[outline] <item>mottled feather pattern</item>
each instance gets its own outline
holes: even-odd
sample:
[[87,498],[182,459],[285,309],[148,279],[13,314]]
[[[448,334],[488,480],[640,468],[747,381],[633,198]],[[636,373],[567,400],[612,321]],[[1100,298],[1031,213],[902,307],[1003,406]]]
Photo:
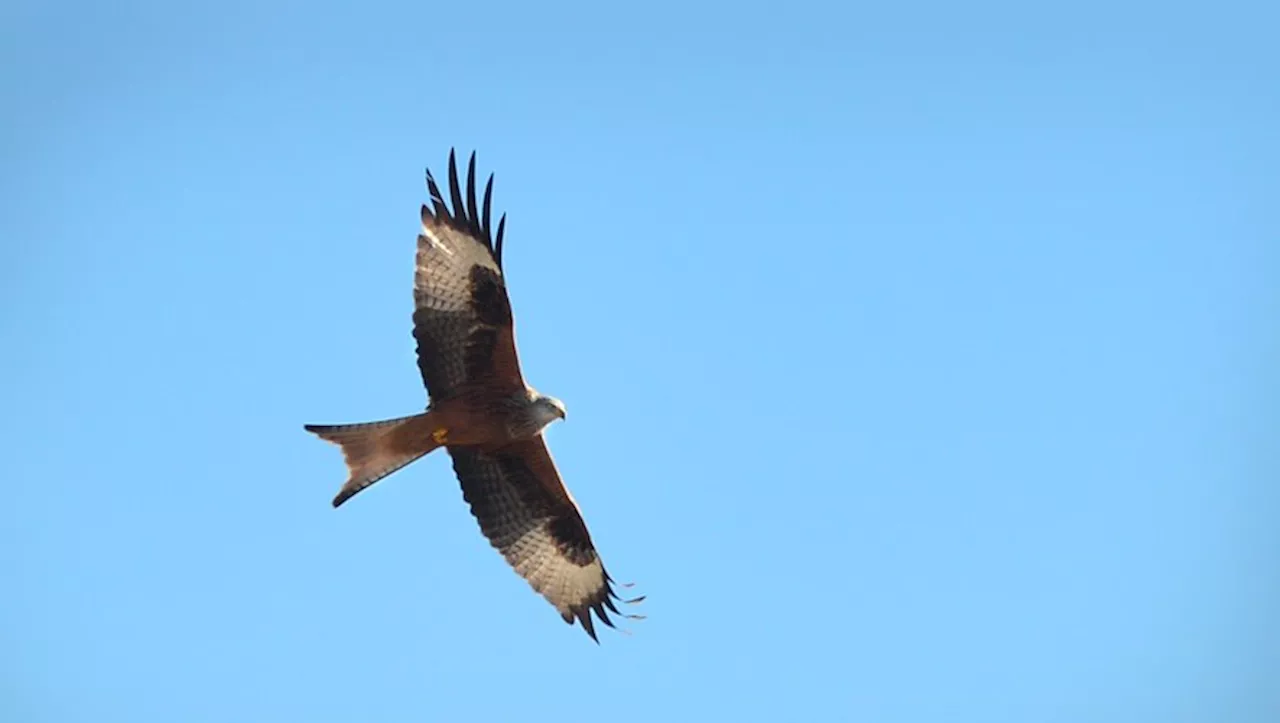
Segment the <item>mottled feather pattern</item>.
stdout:
[[533,454],[547,454],[543,439],[518,444],[516,449],[487,453],[474,449],[450,448],[454,469],[462,484],[463,494],[484,534],[518,574],[553,605],[567,622],[579,621],[592,638],[596,638],[591,612],[609,627],[614,626],[607,611],[623,617],[640,617],[620,613],[612,601],[618,599],[578,510],[571,500],[550,495],[525,461]]
[[413,319],[419,367],[430,397],[438,399],[452,395],[462,385],[492,370],[495,347],[503,340],[493,327],[511,325],[511,314],[501,270],[500,253],[505,217],[501,220],[496,243],[488,227],[492,187],[492,175],[485,192],[483,209],[477,212],[475,197],[474,153],[470,162],[465,202],[458,182],[455,159],[452,152],[448,163],[453,209],[443,200],[433,176],[426,174],[432,204],[421,206],[421,231],[417,240]]

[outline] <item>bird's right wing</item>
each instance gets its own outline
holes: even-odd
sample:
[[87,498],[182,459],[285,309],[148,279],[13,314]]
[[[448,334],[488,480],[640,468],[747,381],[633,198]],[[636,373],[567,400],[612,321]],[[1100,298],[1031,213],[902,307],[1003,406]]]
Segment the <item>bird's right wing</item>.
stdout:
[[484,189],[483,206],[478,209],[476,201],[475,154],[471,155],[466,182],[466,199],[464,203],[453,150],[449,157],[449,183],[453,210],[446,204],[432,175],[426,172],[432,206],[421,206],[421,230],[417,242],[414,294],[413,334],[417,342],[418,365],[429,395],[436,401],[453,395],[463,384],[487,382],[505,389],[524,389],[515,346],[512,314],[502,270],[502,250],[505,215],[500,219],[495,237],[489,225],[493,175]]
[[[591,611],[608,626],[614,626],[605,609],[623,617],[642,617],[620,613],[612,600],[619,599],[597,553],[578,508],[562,482],[542,436],[514,443],[492,453],[473,448],[448,447],[466,500],[483,533],[519,575],[554,606],[568,624],[578,620],[589,635],[597,641]],[[642,597],[623,602],[639,602]]]

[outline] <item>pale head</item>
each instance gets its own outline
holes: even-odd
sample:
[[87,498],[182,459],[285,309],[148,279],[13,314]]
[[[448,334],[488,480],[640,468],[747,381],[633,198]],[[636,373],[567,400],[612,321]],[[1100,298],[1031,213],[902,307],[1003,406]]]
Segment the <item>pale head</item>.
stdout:
[[566,419],[566,410],[564,404],[557,398],[542,394],[530,387],[528,391],[528,404],[526,408],[524,424],[528,424],[531,428],[530,432],[535,433],[558,419]]
[[545,395],[537,395],[534,400],[535,415],[541,420],[545,420],[543,424],[548,424],[557,419],[565,420],[566,414],[566,410],[562,401],[557,398]]

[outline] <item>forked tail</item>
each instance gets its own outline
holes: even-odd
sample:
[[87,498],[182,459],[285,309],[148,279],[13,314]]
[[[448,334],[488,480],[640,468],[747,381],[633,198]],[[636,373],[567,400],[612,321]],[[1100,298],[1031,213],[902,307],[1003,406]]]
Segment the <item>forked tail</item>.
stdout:
[[433,438],[433,420],[431,411],[420,414],[396,419],[365,423],[338,425],[304,425],[306,430],[341,447],[349,472],[349,477],[331,503],[336,508],[359,492],[441,446]]

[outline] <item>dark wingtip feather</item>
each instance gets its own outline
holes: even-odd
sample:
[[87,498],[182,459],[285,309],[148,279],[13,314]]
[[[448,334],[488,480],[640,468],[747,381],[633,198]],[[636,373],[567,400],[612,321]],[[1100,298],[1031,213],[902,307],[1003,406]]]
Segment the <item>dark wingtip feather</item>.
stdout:
[[595,630],[590,608],[584,606],[580,606],[573,611],[579,621],[589,636],[599,645],[599,641]]
[[457,169],[455,152],[452,148],[450,151],[448,165],[448,178],[450,189],[454,218],[464,224],[468,222],[466,211],[461,191]]
[[495,259],[499,268],[502,269],[502,259],[505,224],[505,212],[500,219],[496,235],[496,239],[494,247],[494,251]]
[[488,238],[491,234],[490,216],[491,208],[491,198],[494,179],[494,174],[490,173],[483,196],[482,215],[482,233]]
[[[638,604],[642,602],[646,599],[647,595],[641,595],[637,597],[629,599],[624,599],[617,595],[610,585],[608,592],[609,596],[626,604]],[[634,583],[618,583],[606,575],[609,583],[617,584],[619,587],[626,588],[634,587]]]
[[[612,622],[604,608],[603,602],[598,600],[592,607],[599,619],[606,625],[611,628],[615,628],[614,622]],[[607,600],[607,597],[603,599]]]
[[426,175],[428,189],[435,216],[443,220],[449,219],[449,212],[434,178],[430,170],[427,168]]
[[471,230],[478,235],[483,235],[479,220],[479,215],[477,211],[475,180],[476,152],[473,150],[470,156],[468,166],[466,186],[467,192],[467,210]]

